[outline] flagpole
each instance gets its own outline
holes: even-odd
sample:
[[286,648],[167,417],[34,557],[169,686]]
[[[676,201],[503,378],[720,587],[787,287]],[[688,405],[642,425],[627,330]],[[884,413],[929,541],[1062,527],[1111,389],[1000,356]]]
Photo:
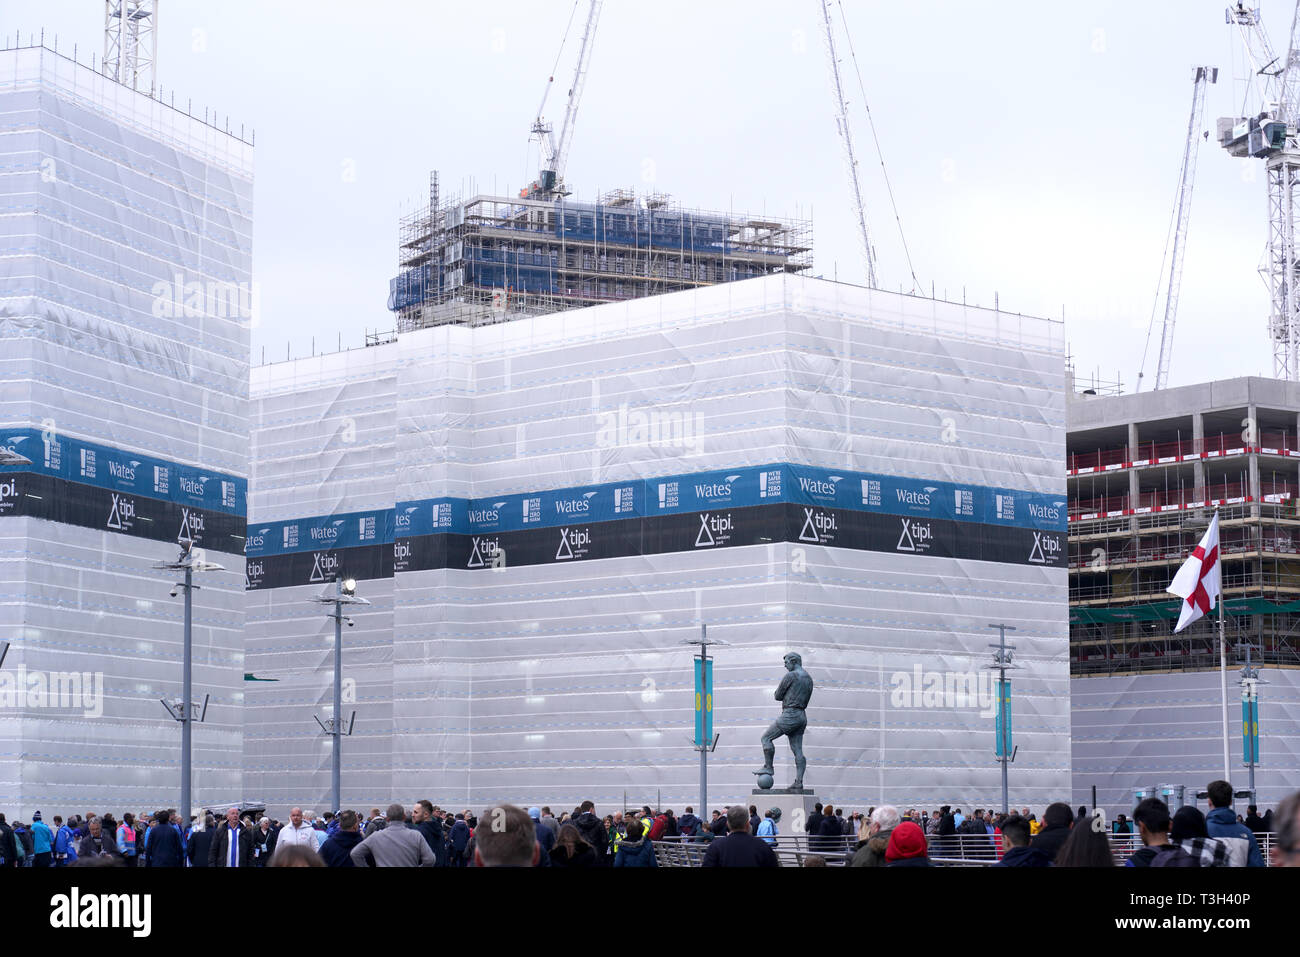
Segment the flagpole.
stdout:
[[1219,597],[1219,624],[1222,713],[1224,781],[1230,780],[1229,765],[1228,707],[1226,671],[1226,643],[1224,621],[1224,597],[1221,590]]

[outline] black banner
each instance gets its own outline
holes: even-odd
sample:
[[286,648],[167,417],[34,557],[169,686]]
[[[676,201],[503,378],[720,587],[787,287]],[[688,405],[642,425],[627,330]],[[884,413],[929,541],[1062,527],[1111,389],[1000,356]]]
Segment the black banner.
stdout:
[[252,558],[246,560],[246,589],[252,590],[331,582],[337,579],[373,580],[394,577],[393,557],[396,545],[392,544],[377,544]]
[[159,541],[174,542],[188,536],[197,547],[243,557],[246,526],[245,516],[194,508],[173,502],[73,482],[53,476],[27,472],[0,474],[0,517],[21,516]]
[[1007,526],[991,526],[951,520],[924,519],[786,503],[473,535],[440,534],[399,538],[394,543],[262,557],[248,560],[248,588],[263,588],[331,581],[336,575],[361,579],[388,577],[398,572],[583,563],[608,558],[709,550],[781,542],[887,553],[942,557],[1048,567],[1064,567],[1065,534]]

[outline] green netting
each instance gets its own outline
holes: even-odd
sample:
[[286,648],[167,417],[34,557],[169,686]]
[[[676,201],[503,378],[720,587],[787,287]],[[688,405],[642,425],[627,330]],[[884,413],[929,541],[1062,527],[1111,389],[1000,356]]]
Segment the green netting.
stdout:
[[[1149,621],[1163,619],[1178,619],[1180,612],[1181,601],[1173,600],[1114,608],[1099,608],[1077,607],[1070,610],[1070,624],[1102,624],[1133,621]],[[1229,600],[1225,604],[1225,613],[1232,616],[1246,616],[1300,612],[1300,601],[1277,603],[1261,598],[1238,598]]]

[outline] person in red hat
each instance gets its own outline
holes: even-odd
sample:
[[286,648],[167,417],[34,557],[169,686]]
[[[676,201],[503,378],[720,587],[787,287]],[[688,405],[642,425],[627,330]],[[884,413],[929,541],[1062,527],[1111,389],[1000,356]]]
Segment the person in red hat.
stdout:
[[911,821],[903,821],[891,833],[885,852],[886,866],[928,867],[932,866],[926,852],[927,845],[924,835],[919,827]]

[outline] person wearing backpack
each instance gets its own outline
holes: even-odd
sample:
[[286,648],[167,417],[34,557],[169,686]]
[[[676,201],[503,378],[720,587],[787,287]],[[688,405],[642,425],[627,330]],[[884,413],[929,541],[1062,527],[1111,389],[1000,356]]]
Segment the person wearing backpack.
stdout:
[[27,825],[20,821],[16,821],[13,827],[15,838],[21,852],[19,856],[20,866],[27,867],[34,866],[34,840],[32,834]]
[[678,824],[680,833],[683,839],[688,839],[697,836],[699,832],[700,820],[693,812],[693,808],[688,806],[683,814],[678,819]]
[[1125,866],[1132,867],[1200,867],[1200,861],[1185,850],[1169,841],[1170,817],[1168,806],[1158,798],[1146,798],[1134,810],[1133,818],[1144,846],[1135,851],[1127,860]]
[[1233,789],[1229,782],[1220,780],[1208,784],[1207,793],[1212,810],[1205,816],[1208,835],[1224,842],[1229,854],[1229,866],[1240,866],[1261,867],[1265,866],[1255,835],[1243,824],[1237,821],[1232,809]]

